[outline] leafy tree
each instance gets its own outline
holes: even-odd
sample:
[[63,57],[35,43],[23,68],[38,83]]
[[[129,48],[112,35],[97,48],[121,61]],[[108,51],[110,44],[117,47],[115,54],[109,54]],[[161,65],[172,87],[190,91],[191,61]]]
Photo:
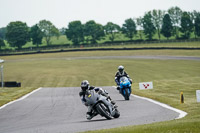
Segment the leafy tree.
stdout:
[[30,42],[29,29],[26,23],[24,23],[20,21],[15,21],[17,22],[10,22],[7,27],[6,38],[9,44],[13,47],[18,47],[18,49],[21,49],[23,45],[25,45],[29,40]]
[[67,38],[73,42],[73,44],[77,45],[84,41],[83,26],[80,21],[72,21],[74,22],[70,22],[68,25],[68,29],[67,27],[65,34],[66,33]]
[[160,30],[161,28],[164,15],[165,12],[160,10],[153,10],[152,13],[152,20],[155,27],[156,27],[159,39],[160,41]]
[[61,35],[65,35],[66,33],[66,28],[62,27],[64,28],[59,29],[59,31]]
[[195,36],[196,39],[195,25],[194,27],[195,21],[195,14],[198,13],[194,10],[193,12],[188,12],[188,16],[189,15],[193,25],[193,29]]
[[97,40],[99,40],[103,37],[105,36],[103,26],[100,24],[98,24],[94,21],[93,20],[86,22],[86,24],[84,26],[84,36],[88,36],[86,37],[91,38],[91,43],[97,43]]
[[199,38],[200,36],[200,13],[195,14],[196,18],[195,16],[195,21],[194,25],[195,29],[195,36],[196,34]]
[[142,17],[138,17],[140,18],[136,18],[136,23],[138,28],[139,26],[139,34],[141,41],[142,39],[142,29],[143,31],[142,27],[143,27],[142,21]]
[[130,18],[130,19],[125,20],[125,22],[122,27],[122,33],[126,35],[126,37],[130,38],[132,41],[132,37],[133,38],[136,33],[137,35],[136,25],[133,19]]
[[5,46],[4,40],[2,39],[0,39],[0,49],[1,51],[1,47]]
[[51,43],[51,38],[52,36],[56,36],[59,37],[59,31],[50,21],[46,20],[41,20],[38,25],[41,31],[42,31],[46,41],[47,45],[50,45]]
[[106,34],[110,35],[109,38],[112,42],[113,42],[116,36],[116,33],[120,30],[120,26],[111,22],[108,22],[104,27],[104,28],[106,32]]
[[5,38],[6,34],[6,27],[2,27],[4,28],[0,28],[0,39],[5,39],[6,37]]
[[200,32],[199,34],[200,30],[199,32],[200,28],[200,19],[199,21],[200,17],[200,12],[198,12],[195,10],[192,12],[188,12],[189,16],[190,14],[190,18],[192,22],[193,26],[194,25],[193,29],[194,27],[193,31],[194,29],[195,39],[198,35],[199,37]]
[[185,33],[184,34],[184,38],[189,38],[191,33],[193,29],[193,25],[189,14],[187,12],[183,12],[181,19],[181,30],[180,28],[181,32]]
[[179,38],[179,30],[178,30],[180,26],[180,22],[182,14],[182,11],[179,7],[175,6],[177,7],[172,7],[169,9],[168,10],[168,14],[169,14],[172,21],[173,26],[174,28],[174,32],[176,36],[176,38]]
[[52,29],[53,35],[54,36],[58,39],[56,40],[58,40],[60,36],[60,32],[59,29],[54,26],[53,31]]
[[43,33],[40,28],[39,28],[37,24],[31,27],[30,36],[32,39],[33,44],[36,44],[38,48],[39,44],[42,44],[43,34]]
[[163,22],[161,32],[167,39],[170,37],[171,37],[173,29],[173,28],[170,16],[168,15],[170,14],[166,14],[163,19]]
[[142,21],[144,30],[144,33],[149,40],[152,40],[152,38],[155,33],[156,29],[153,24],[152,19],[152,17],[151,12],[147,12],[149,13],[145,13],[145,14]]

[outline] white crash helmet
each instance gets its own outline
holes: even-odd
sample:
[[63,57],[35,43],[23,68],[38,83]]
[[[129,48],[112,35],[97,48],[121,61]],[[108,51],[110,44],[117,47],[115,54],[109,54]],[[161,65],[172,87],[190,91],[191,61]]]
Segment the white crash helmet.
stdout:
[[124,73],[124,68],[121,64],[118,68],[119,73],[122,74]]
[[87,91],[85,90],[89,89],[89,82],[87,80],[83,80],[81,83],[81,88],[83,91]]

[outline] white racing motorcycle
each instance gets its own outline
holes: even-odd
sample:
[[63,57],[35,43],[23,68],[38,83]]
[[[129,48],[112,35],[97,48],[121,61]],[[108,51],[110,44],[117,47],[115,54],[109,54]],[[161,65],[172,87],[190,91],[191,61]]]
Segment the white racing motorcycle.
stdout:
[[93,108],[91,109],[95,112],[92,113],[96,115],[99,114],[103,117],[108,118],[106,119],[118,118],[120,116],[120,112],[118,111],[117,106],[112,104],[110,99],[106,98],[105,96],[101,95],[96,92],[94,91],[96,90],[90,90],[86,91],[85,100],[86,98],[86,104],[87,104]]

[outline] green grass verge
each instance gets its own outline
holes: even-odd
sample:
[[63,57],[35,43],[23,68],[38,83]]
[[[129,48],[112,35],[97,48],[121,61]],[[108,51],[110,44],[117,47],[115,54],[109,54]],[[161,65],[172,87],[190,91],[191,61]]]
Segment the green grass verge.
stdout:
[[[185,48],[189,47],[198,48],[200,47],[200,42],[198,41],[190,42],[184,41],[186,42],[179,42],[163,43],[165,42],[161,43],[152,43],[146,42],[136,43],[124,44],[122,43],[117,45],[115,44],[101,44],[94,46],[96,45],[84,45],[85,48],[92,48],[96,47],[103,48],[122,48],[124,47],[129,48],[133,48],[150,47],[187,47]],[[32,47],[36,47],[35,46],[31,44],[28,44],[23,47],[25,48]],[[59,44],[63,44],[64,47],[64,44],[66,44],[73,44],[68,42],[69,43],[58,43]],[[45,44],[43,44],[40,46],[45,46]],[[66,47],[67,48],[62,48],[65,49],[71,49]],[[78,47],[74,46],[77,48],[80,48]],[[62,38],[64,38],[63,36]],[[55,44],[57,44],[56,42]],[[72,46],[74,45],[70,45]]]
[[[200,42],[196,41],[194,42],[180,42],[164,43],[140,43],[136,44],[132,43],[134,44],[128,44],[120,45],[116,46],[118,45],[113,45],[111,44],[110,46],[106,46],[108,47],[121,48],[119,47],[134,48],[140,48],[147,47],[145,48],[152,47],[178,47],[189,48],[187,47],[192,48],[199,48],[200,46]],[[100,46],[98,47],[106,47],[104,46],[98,45]]]
[[[200,47],[200,42],[189,42],[186,40],[185,42],[181,42],[163,43],[151,43],[147,42],[135,43],[130,43],[130,45],[125,44],[125,45],[122,44],[118,46],[115,46],[116,44],[109,46],[110,45],[106,44],[108,46],[103,46],[106,45],[102,43],[109,42],[110,42],[109,37],[107,36],[102,40],[96,42],[99,43],[99,47]],[[70,46],[74,46],[72,42],[70,40],[69,41],[65,35],[61,35],[59,38],[55,37],[52,37],[51,40],[51,44],[56,45],[61,45],[65,46],[65,44],[70,44]],[[115,41],[129,41],[130,39],[121,34],[117,34],[116,37]],[[22,47],[25,48],[29,48],[36,47],[36,45],[33,45],[32,42],[28,42]],[[16,48],[11,48],[7,42],[5,40],[6,46],[4,47],[1,48],[3,49],[14,49]],[[42,44],[39,45],[39,47],[46,46],[48,46],[47,45],[44,38],[42,41]],[[139,36],[136,36],[132,39],[135,40],[140,39]],[[166,38],[164,38],[161,34],[161,41],[166,40]],[[158,39],[157,35],[156,33],[154,39]],[[87,46],[92,47],[88,44],[84,46]],[[169,38],[172,39],[176,39],[173,37]],[[190,37],[194,39],[194,36]],[[144,35],[143,38],[144,39],[145,39]],[[181,40],[176,40],[179,41]],[[182,41],[184,41],[183,39]]]
[[[142,133],[153,133],[157,132],[162,133],[196,133],[200,132],[200,104],[196,102],[195,90],[200,89],[200,61],[178,60],[169,60],[125,59],[84,59],[80,60],[71,58],[68,57],[95,56],[101,56],[128,55],[126,56],[135,55],[162,55],[185,56],[200,56],[200,50],[141,50],[139,51],[119,51],[73,52],[30,55],[8,56],[2,57],[6,61],[4,64],[4,77],[5,81],[17,81],[23,83],[21,88],[0,88],[0,105],[2,105],[21,96],[30,91],[39,87],[63,87],[80,86],[80,82],[84,79],[88,79],[92,85],[99,86],[110,86],[115,85],[114,80],[114,75],[117,70],[117,66],[124,65],[126,70],[133,79],[133,93],[139,95],[148,97],[162,102],[185,111],[189,113],[184,119],[156,123],[145,125],[124,127],[97,131],[93,131],[91,132],[114,133],[127,133],[131,132]],[[139,88],[138,83],[145,81],[153,81],[155,89],[142,91],[137,88]],[[185,103],[180,105],[180,92],[182,91],[185,98]]]
[[35,89],[37,88],[31,87],[21,87],[19,88],[0,88],[0,106],[1,106],[9,102],[17,99],[30,92],[34,90]]

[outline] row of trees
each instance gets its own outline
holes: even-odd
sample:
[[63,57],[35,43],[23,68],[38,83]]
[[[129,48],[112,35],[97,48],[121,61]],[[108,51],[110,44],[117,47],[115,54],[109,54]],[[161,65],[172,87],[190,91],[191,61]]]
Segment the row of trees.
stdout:
[[[11,47],[18,47],[18,49],[22,49],[20,48],[27,43],[27,42],[32,41],[32,43],[37,45],[38,48],[39,44],[42,44],[42,40],[44,37],[47,44],[48,45],[50,44],[50,40],[52,36],[59,36],[60,34],[59,30],[49,21],[45,20],[41,20],[39,23],[31,27],[28,27],[26,23],[20,21],[12,22],[9,23],[6,28],[2,28],[3,31],[5,31],[4,33],[4,37],[2,34],[2,38],[7,40],[7,41]],[[5,46],[5,43],[0,38],[0,46]]]
[[[178,7],[172,7],[167,11],[157,10],[153,10],[145,13],[143,17],[139,17],[134,19],[131,18],[127,19],[121,27],[119,25],[109,22],[104,26],[95,22],[94,20],[89,21],[84,24],[81,23],[81,21],[73,21],[69,23],[67,28],[63,28],[63,29],[59,31],[51,22],[46,20],[42,20],[37,24],[29,28],[26,24],[20,21],[14,22],[10,22],[6,28],[0,28],[0,38],[6,39],[10,46],[14,47],[18,47],[19,49],[28,42],[30,41],[38,47],[42,42],[42,39],[45,38],[47,45],[50,45],[52,36],[57,36],[58,38],[61,32],[66,35],[68,39],[72,41],[74,45],[85,44],[92,43],[93,44],[100,40],[107,35],[112,43],[116,38],[116,33],[122,33],[131,40],[133,40],[134,36],[139,35],[141,40],[145,39],[141,36],[144,34],[148,40],[152,40],[156,32],[160,40],[161,34],[167,38],[167,39],[172,36],[176,36],[177,39],[181,37],[184,38],[190,38],[190,34],[194,31],[195,37],[200,36],[200,13],[196,11],[191,12],[187,12],[183,11]],[[0,48],[5,45],[3,40],[0,39]],[[181,32],[182,36],[179,35],[179,32]]]
[[191,33],[193,32],[195,33],[195,37],[200,35],[200,13],[196,11],[190,12],[184,12],[178,7],[173,7],[168,10],[169,11],[153,10],[148,12],[142,17],[141,17],[134,19],[130,18],[126,20],[124,24],[123,24],[121,28],[120,26],[111,22],[109,22],[104,26],[98,24],[94,21],[89,21],[85,23],[87,24],[83,24],[82,25],[80,21],[74,21],[69,23],[68,27],[65,32],[67,37],[75,44],[80,44],[80,43],[91,41],[91,43],[96,43],[97,40],[99,40],[106,35],[109,36],[110,41],[114,41],[116,37],[116,34],[120,32],[122,33],[132,41],[133,37],[139,34],[141,41],[143,38],[143,33],[149,39],[147,40],[152,40],[155,33],[159,34],[158,35],[159,41],[162,33],[167,39],[170,37],[175,35],[177,39],[180,38],[179,33],[180,31],[184,34],[180,37],[186,39],[190,38]]

